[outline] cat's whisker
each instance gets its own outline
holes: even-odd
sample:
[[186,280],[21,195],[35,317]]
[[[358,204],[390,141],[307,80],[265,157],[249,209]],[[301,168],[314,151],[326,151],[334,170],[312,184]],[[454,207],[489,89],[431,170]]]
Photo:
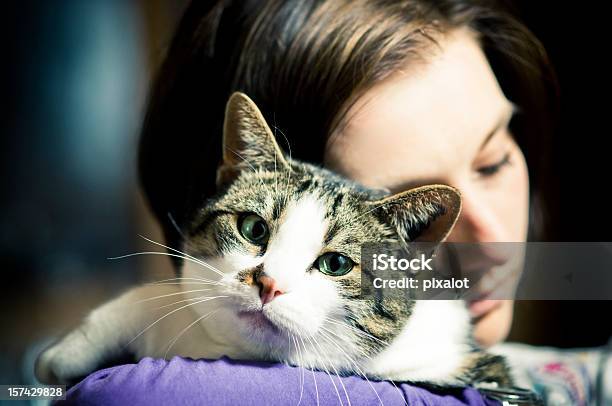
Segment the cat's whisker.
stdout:
[[[329,364],[331,368],[334,372],[338,379],[342,387],[348,403],[348,406],[351,406],[351,402],[345,386],[343,381],[340,377],[339,372],[330,360]],[[321,351],[324,352],[322,347],[321,345],[313,335],[313,339]]]
[[[319,397],[318,387],[317,383],[316,376],[314,369],[315,369],[313,365],[309,362],[309,368],[311,371],[315,388],[315,392],[316,396],[317,406],[320,406]],[[304,351],[305,354],[307,351],[306,345],[303,339],[299,336],[298,337],[299,339],[302,344],[302,347]]]
[[[282,130],[276,126],[276,122],[275,122],[273,127],[274,129],[274,134],[276,139],[276,131],[280,132],[281,136],[282,135],[286,142],[288,151],[289,159],[291,162],[292,158],[292,152],[290,144],[288,139]],[[286,184],[285,189],[285,193],[284,204],[286,207],[289,197],[290,193],[289,192],[289,187],[291,180],[292,169],[289,165],[288,175]]]
[[[338,347],[355,367],[358,371],[368,382],[372,389],[376,394],[382,405],[382,400],[373,386],[366,375],[352,358],[339,346]],[[395,387],[405,404],[408,405],[406,400],[401,391],[393,381],[388,381]],[[339,335],[335,332],[323,326],[322,325],[321,329],[330,333],[342,340],[345,338]],[[361,355],[367,359],[372,360],[372,358],[366,354]],[[333,341],[332,343],[336,345]]]
[[188,258],[196,263],[198,263],[203,266],[218,274],[218,275],[222,277],[225,275],[221,271],[204,261],[200,259],[190,255],[177,249],[170,247],[141,235],[138,235],[143,239],[153,244],[160,246],[176,253],[184,256],[184,259]]
[[[321,329],[333,335],[343,342],[346,341],[346,337],[344,336],[342,336],[338,333],[334,331],[323,326],[321,326]],[[368,355],[364,353],[361,353],[360,355],[365,358],[369,360],[372,360],[372,358]]]
[[208,297],[192,303],[182,306],[167,313],[159,318],[142,330],[124,346],[127,347],[137,339],[149,330],[158,323],[169,316],[181,310],[191,306],[197,305],[197,304],[216,299],[228,297],[229,296],[217,296],[213,297]]
[[291,161],[292,157],[292,152],[291,147],[289,141],[287,137],[281,129],[274,123],[275,138],[276,136],[276,131],[278,131],[283,137],[286,142],[288,151],[289,158]]
[[338,321],[328,317],[325,318],[329,323],[334,324],[343,327],[360,335],[371,340],[376,341],[381,344],[386,345],[388,345],[388,343],[378,338],[367,332],[345,323],[342,323]]
[[366,212],[359,215],[350,220],[347,224],[353,223],[354,222],[371,213],[389,204],[393,203],[394,205],[398,201],[391,199],[374,207]]
[[287,206],[290,199],[290,197],[294,194],[290,191],[290,187],[292,171],[291,168],[288,172],[288,175],[286,185],[284,189],[284,204],[285,208]]
[[181,303],[187,302],[191,302],[206,298],[211,296],[202,295],[194,298],[180,299],[182,300],[174,301],[174,302],[159,306],[150,309],[153,310],[157,310],[174,306]]
[[162,286],[183,285],[214,285],[216,286],[223,285],[223,283],[210,281],[212,282],[172,282],[152,283],[148,283],[144,285],[153,286]]
[[296,351],[296,355],[299,360],[299,366],[301,370],[300,381],[300,388],[301,386],[299,400],[297,406],[299,406],[301,403],[303,395],[304,387],[304,377],[305,379],[304,370],[304,362],[299,349],[296,338],[293,334],[288,333],[293,343],[294,347]]
[[[252,169],[253,172],[257,174],[259,172],[258,171],[246,158],[236,151],[231,148],[227,146],[224,147],[237,156]],[[263,179],[259,179],[259,183],[263,186],[265,186]]]
[[197,290],[192,290],[176,292],[156,296],[143,299],[140,300],[132,303],[133,304],[137,304],[150,301],[172,296],[181,295],[188,293],[200,292],[214,290],[212,289],[195,289]]
[[177,285],[187,285],[191,284],[210,285],[216,285],[218,286],[225,285],[225,283],[221,281],[217,281],[209,279],[202,278],[188,277],[179,277],[175,278],[171,278],[145,283],[145,285],[152,286]]
[[167,348],[163,358],[166,359],[170,350],[174,345],[181,337],[183,335],[192,327],[199,322],[209,317],[212,317],[215,313],[219,311],[219,309],[216,309],[198,318],[181,331],[176,337],[169,342],[168,348]]
[[[321,338],[335,346],[336,348],[340,349],[342,353],[347,360],[354,365],[355,369],[369,382],[368,378],[363,373],[357,364],[332,338],[323,332],[320,332]],[[372,385],[370,385],[381,403],[382,405],[382,401],[376,390],[374,389]]]
[[192,280],[207,282],[213,282],[212,280],[200,278],[192,277],[177,277],[173,278],[170,278],[154,281],[149,282],[148,284],[159,284],[165,282],[175,281]]
[[278,190],[278,180],[277,161],[277,153],[275,149],[274,164],[274,170],[275,190]]
[[[318,357],[322,366],[323,366],[324,370],[327,374],[334,388],[341,406],[344,406],[341,396],[336,384],[327,368],[326,363],[321,355],[321,353],[316,349],[314,344],[312,344],[312,348]],[[305,337],[312,343],[316,343],[318,344],[314,336],[309,336],[311,337]]]
[[300,401],[298,402],[298,406],[300,402],[301,402],[304,389],[305,381],[305,376],[306,366],[302,364],[306,363],[305,362],[304,359],[304,355],[296,338],[295,343],[296,341],[296,347],[297,347],[300,358],[300,362],[302,365],[301,369],[301,373],[302,387],[300,395]]
[[371,213],[391,203],[396,203],[392,200],[390,200],[374,207],[371,209],[360,215],[355,217],[348,222],[349,224],[354,222]]
[[376,341],[384,345],[385,345],[389,344],[372,335],[362,330],[360,330],[353,326],[347,325],[349,324],[342,323],[328,317],[325,317],[325,320],[330,323],[336,325],[346,328],[368,339]]
[[[201,299],[205,297],[208,297],[203,295],[196,298],[192,298],[179,300],[165,305],[147,308],[147,309],[154,310],[162,309],[168,307],[181,303],[189,301],[193,301]],[[147,301],[152,300],[156,299],[155,298],[151,298],[149,299],[145,299],[133,302],[124,303],[120,306],[126,308],[128,312],[132,310],[134,305],[140,304]]]
[[138,235],[142,238],[149,242],[157,245],[184,256],[184,259],[188,259],[197,264],[199,264],[208,269],[212,271],[222,277],[224,276],[223,272],[211,265],[207,262],[200,258],[195,257],[177,249],[173,248],[158,242],[141,235]]
[[[190,302],[194,302],[199,301],[203,299],[211,299],[224,298],[228,296],[219,296],[200,295],[200,296],[178,300],[171,303],[168,303],[164,305],[148,308],[151,310],[157,310],[174,306],[181,303]],[[198,303],[193,303],[196,304]]]
[[274,148],[274,174],[275,186],[275,190],[279,190],[278,187],[278,172],[277,168],[278,154],[278,149],[276,148]]
[[[328,335],[323,331],[319,333],[321,333],[322,337],[326,338],[329,342],[338,348],[347,359],[351,363],[352,363],[354,367],[361,376],[366,380],[373,391],[377,397],[381,405],[384,406],[384,403],[381,398],[379,394],[376,390],[371,382],[355,360],[346,353],[343,348],[339,345]],[[324,330],[335,335],[340,338],[341,337],[337,335],[330,330],[324,327],[320,327]],[[405,403],[407,404],[404,397],[400,392],[400,394]],[[394,385],[398,391],[400,389]]]
[[409,405],[405,397],[402,392],[393,380],[389,380],[386,382],[389,382],[394,386],[397,391],[399,395],[402,399],[405,405],[408,406],[410,406]]
[[257,173],[257,169],[243,156],[239,153],[231,148],[227,146],[224,147],[238,157],[243,160],[243,162],[247,164],[252,170],[255,173]]
[[[158,255],[181,258],[194,263],[211,268],[209,265],[197,260],[181,255],[168,253],[164,252],[148,251],[142,251],[114,257],[110,257],[107,259],[112,260],[124,259],[126,258],[144,255]],[[221,271],[210,269],[222,276],[224,275],[219,272]]]
[[203,295],[195,298],[181,299],[183,300],[175,301],[175,302],[160,306],[159,306],[154,309],[158,310],[164,308],[170,307],[180,303],[196,301],[206,297],[208,297]]
[[185,242],[187,239],[175,220],[171,212],[167,212],[167,216],[173,226],[178,233]]
[[198,259],[199,263],[203,265],[206,269],[207,268],[220,276],[222,280],[225,275],[221,270],[213,266],[209,263],[206,261],[202,259]]
[[[341,347],[337,345],[332,341],[347,358],[353,364],[360,374],[368,382],[370,386],[377,396],[380,402],[384,405],[378,393],[371,383],[366,375],[363,371],[354,360],[354,359],[349,356]],[[403,401],[405,405],[409,405],[406,400],[401,391],[393,381],[388,381],[395,387]],[[343,338],[336,333],[322,326],[322,329],[332,334],[341,339]],[[371,360],[372,358],[365,354],[361,354],[366,358]]]

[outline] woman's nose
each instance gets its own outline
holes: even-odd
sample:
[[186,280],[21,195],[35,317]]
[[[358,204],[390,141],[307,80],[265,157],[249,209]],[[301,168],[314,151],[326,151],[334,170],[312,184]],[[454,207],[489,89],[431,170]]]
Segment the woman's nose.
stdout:
[[508,231],[504,226],[504,220],[495,209],[483,199],[462,191],[462,210],[459,218],[454,228],[446,241],[456,243],[468,243],[454,245],[459,250],[458,257],[461,273],[467,275],[478,275],[482,276],[482,272],[488,272],[493,267],[501,266],[510,260],[517,246],[508,242]]
[[473,243],[496,242],[502,242],[509,241],[508,236],[508,230],[505,229],[504,222],[495,209],[487,201],[467,192],[462,190],[462,209],[458,220],[446,241],[453,242],[469,242]]

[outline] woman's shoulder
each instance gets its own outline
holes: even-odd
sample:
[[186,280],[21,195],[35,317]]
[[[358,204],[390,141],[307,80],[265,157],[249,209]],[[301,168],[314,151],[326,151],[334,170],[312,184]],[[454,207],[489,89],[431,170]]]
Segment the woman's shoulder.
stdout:
[[455,405],[486,406],[498,403],[483,397],[475,388],[458,388],[451,390],[428,389],[404,383],[394,383],[386,381],[369,381],[356,376],[338,376],[324,372],[307,370],[282,364],[250,361],[241,361],[224,358],[217,360],[194,360],[186,358],[175,357],[170,360],[144,358],[136,364],[126,364],[95,372],[69,390],[64,405],[105,405],[109,404],[154,405],[182,404],[189,405],[209,404],[220,405],[285,405],[315,405],[348,404],[355,406],[376,404],[393,405]]
[[543,346],[535,346],[517,343],[503,343],[490,348],[491,352],[505,356],[512,369],[517,385],[531,388],[537,392],[545,399],[547,404],[572,405],[605,404],[612,401],[612,359],[608,357],[609,347],[565,349]]

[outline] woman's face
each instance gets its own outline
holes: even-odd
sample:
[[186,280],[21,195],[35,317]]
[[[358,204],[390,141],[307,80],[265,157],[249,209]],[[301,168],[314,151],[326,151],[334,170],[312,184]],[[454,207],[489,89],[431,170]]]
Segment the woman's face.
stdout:
[[[346,127],[330,138],[325,159],[327,166],[367,186],[385,188],[397,192],[421,185],[435,183],[448,184],[461,190],[463,204],[461,215],[448,240],[454,242],[521,242],[526,240],[528,220],[528,198],[529,182],[525,158],[508,129],[514,106],[505,97],[477,41],[468,30],[456,30],[440,41],[441,48],[425,62],[407,68],[369,90],[348,112]],[[485,300],[490,291],[482,282],[478,288],[484,299],[468,304],[475,326],[475,338],[486,347],[506,338],[512,319],[512,300]],[[495,280],[499,269],[513,267],[517,270],[520,264],[498,255],[489,255],[483,251],[479,271],[485,270],[490,279]]]

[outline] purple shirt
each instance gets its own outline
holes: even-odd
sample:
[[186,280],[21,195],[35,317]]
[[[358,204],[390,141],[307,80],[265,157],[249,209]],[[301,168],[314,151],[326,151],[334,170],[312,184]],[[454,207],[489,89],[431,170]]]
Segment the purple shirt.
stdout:
[[66,401],[60,404],[91,405],[169,405],[173,404],[190,405],[305,405],[348,405],[347,393],[351,406],[384,404],[385,406],[404,405],[499,405],[496,401],[485,399],[473,388],[460,389],[444,393],[436,393],[408,384],[394,384],[390,382],[368,381],[359,377],[351,376],[339,378],[334,375],[332,380],[325,372],[314,372],[306,369],[279,364],[248,361],[237,361],[226,358],[218,360],[197,360],[175,357],[169,361],[159,359],[145,358],[138,363],[118,366],[94,372],[68,391]]

